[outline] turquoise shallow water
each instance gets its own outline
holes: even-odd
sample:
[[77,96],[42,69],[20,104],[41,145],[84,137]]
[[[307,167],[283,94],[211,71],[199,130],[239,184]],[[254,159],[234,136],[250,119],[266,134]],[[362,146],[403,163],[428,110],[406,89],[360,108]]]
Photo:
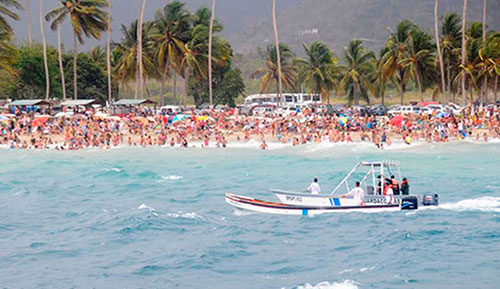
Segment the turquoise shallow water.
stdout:
[[[93,150],[74,152],[0,150],[0,288],[303,288],[320,283],[316,288],[498,288],[500,265],[500,144],[455,143],[444,145],[423,145],[382,152],[364,145],[311,145],[295,148],[279,148],[265,152],[254,149],[203,150],[199,149],[127,148],[104,151]],[[410,177],[412,191],[440,193],[441,207],[431,210],[371,214],[347,213],[309,217],[235,214],[234,210],[224,203],[223,193],[232,192],[273,200],[269,188],[304,189],[313,176],[319,176],[323,190],[330,190],[358,160],[396,159],[402,162],[403,175]]]

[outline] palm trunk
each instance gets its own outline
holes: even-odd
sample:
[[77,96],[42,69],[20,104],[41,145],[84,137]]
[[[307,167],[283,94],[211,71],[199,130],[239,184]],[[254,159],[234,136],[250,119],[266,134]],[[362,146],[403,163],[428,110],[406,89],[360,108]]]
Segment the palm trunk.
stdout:
[[31,17],[30,4],[30,0],[26,0],[26,6],[27,20],[28,38],[28,47],[31,47],[32,45],[32,34]]
[[63,63],[62,54],[61,35],[60,23],[57,28],[57,32],[58,52],[58,56],[59,66],[61,77],[61,81],[63,96],[63,97],[64,102],[67,98],[66,92],[65,79]]
[[184,69],[184,83],[183,102],[182,100],[184,107],[186,104],[186,103],[188,96],[188,84],[190,71],[189,67],[186,67],[185,71]]
[[168,73],[169,61],[169,57],[167,56],[165,64],[165,68],[162,77],[162,81],[160,91],[160,106],[163,106],[165,102],[164,90],[167,78]]
[[141,54],[142,42],[142,38],[140,34],[142,30],[141,20],[140,18],[142,5],[141,4],[142,0],[137,0],[137,15],[136,36],[136,46],[137,44],[136,51],[136,63],[135,84],[135,90],[134,99],[138,99],[139,92],[141,85],[139,79],[139,74],[142,52]]
[[404,95],[403,86],[401,83],[401,86],[399,88],[400,97],[401,101],[401,105],[404,105]]
[[276,16],[276,0],[273,0],[272,5],[272,16],[274,33],[276,50],[276,58],[278,69],[278,89],[277,93],[278,99],[278,105],[282,104],[281,103],[282,87],[282,76],[281,67],[280,48],[278,34]]
[[[447,62],[447,89],[448,93],[452,94],[451,87],[451,69],[449,61],[449,55],[446,60]],[[453,101],[455,100],[453,95]]]
[[111,66],[111,50],[110,46],[111,38],[111,33],[112,11],[112,0],[108,0],[108,11],[107,40],[107,61],[108,93],[108,104],[110,108],[112,104],[112,87]]
[[140,37],[138,38],[139,54],[139,85],[140,91],[139,89],[140,94],[139,94],[141,99],[145,98],[144,97],[144,90],[143,85],[144,81],[143,60],[143,46],[142,39],[143,21],[145,8],[146,4],[146,0],[142,0],[142,6],[139,20],[138,31]]
[[499,78],[498,80],[498,76],[499,75],[495,74],[494,87],[494,102],[496,105],[497,101],[497,96],[498,82]]
[[420,94],[420,98],[422,102],[424,101],[423,88],[421,82],[420,74],[418,70],[419,69],[415,69],[416,79],[418,87]]
[[74,81],[73,79],[74,88],[73,86],[74,92],[74,98],[75,100],[78,99],[78,95],[77,78],[77,37],[75,32],[74,31],[73,51],[73,73]]
[[[466,18],[467,12],[468,0],[464,0],[462,18],[462,51],[461,55],[462,57],[461,62],[462,66],[465,66],[466,60]],[[464,72],[461,78],[462,91],[463,105],[466,105],[467,101],[466,97],[465,86],[466,79],[465,78],[465,74]]]
[[176,96],[177,90],[176,91],[177,85],[177,74],[174,70],[173,81],[173,96],[174,100],[176,100]]
[[45,99],[47,100],[49,99],[50,89],[50,78],[48,65],[47,54],[47,46],[45,36],[44,26],[43,11],[43,0],[40,0],[39,5],[40,26],[41,34],[43,49],[44,64],[45,72],[46,84],[46,88]]
[[213,103],[213,98],[212,77],[212,51],[213,25],[215,14],[215,0],[212,0],[212,6],[210,22],[209,33],[209,37],[208,58],[208,69],[209,95],[209,99],[210,107],[212,107]]
[[[485,44],[486,40],[486,26],[487,6],[487,0],[484,0],[483,3],[483,17],[482,30],[483,28],[482,35],[482,39],[483,45]],[[487,73],[485,73],[484,76],[482,92],[483,99],[482,97],[482,102],[484,105],[487,101]]]
[[359,105],[359,98],[358,93],[357,89],[358,91],[358,86],[356,81],[353,81],[353,96],[355,104],[355,105]]
[[435,37],[437,48],[438,57],[440,66],[441,80],[442,102],[446,102],[447,99],[445,85],[445,76],[443,59],[440,42],[439,36],[438,21],[438,12],[439,0],[435,0],[434,17],[434,23]]

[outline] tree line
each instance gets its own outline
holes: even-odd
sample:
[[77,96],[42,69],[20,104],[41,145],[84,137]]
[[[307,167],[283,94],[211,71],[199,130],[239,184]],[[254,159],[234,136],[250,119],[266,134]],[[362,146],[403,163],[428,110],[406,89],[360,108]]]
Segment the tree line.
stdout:
[[465,104],[475,102],[484,103],[497,101],[498,87],[500,71],[500,32],[486,29],[487,0],[484,1],[483,22],[465,22],[467,3],[465,0],[462,17],[456,13],[447,13],[439,18],[437,13],[439,1],[435,0],[435,16],[434,35],[409,20],[400,21],[391,31],[382,48],[378,53],[366,50],[361,40],[353,39],[344,49],[341,54],[337,54],[326,45],[318,41],[310,44],[303,44],[305,57],[298,59],[287,45],[280,42],[277,56],[275,43],[267,47],[264,66],[256,70],[252,76],[259,80],[259,87],[262,92],[276,91],[281,93],[280,82],[285,90],[298,91],[304,86],[308,92],[320,94],[324,100],[333,92],[346,97],[349,103],[358,104],[363,100],[369,103],[375,98],[380,98],[383,104],[388,87],[396,89],[402,104],[410,82],[415,85],[423,102],[425,90],[432,89],[432,100],[461,102]]
[[[218,34],[223,30],[222,24],[213,17],[210,9],[203,7],[192,13],[180,1],[174,1],[157,10],[153,19],[144,21],[144,11],[147,0],[138,0],[138,18],[128,25],[121,25],[122,38],[116,42],[110,40],[111,22],[111,0],[72,0],[60,1],[59,5],[43,15],[43,0],[39,0],[41,32],[46,21],[52,30],[58,34],[57,49],[47,47],[43,32],[41,45],[31,42],[31,27],[28,27],[28,43],[18,46],[13,44],[13,31],[6,18],[18,20],[19,16],[15,11],[23,8],[17,0],[8,0],[0,2],[0,61],[3,77],[9,85],[5,92],[14,98],[33,97],[40,94],[44,90],[46,99],[53,98],[67,99],[72,98],[96,98],[110,101],[118,95],[119,88],[133,88],[135,98],[152,97],[145,80],[152,79],[161,82],[160,97],[160,104],[164,103],[166,84],[180,78],[184,81],[183,92],[178,96],[173,88],[174,97],[179,104],[186,104],[186,95],[192,95],[197,105],[206,103],[234,105],[234,101],[245,89],[240,70],[232,67],[233,52],[230,43]],[[73,51],[72,56],[63,50],[60,34],[61,27],[68,20],[73,30]],[[90,38],[99,39],[107,32],[107,47],[96,46],[87,53],[78,53],[78,45]],[[29,8],[29,0],[25,6]],[[207,72],[209,66],[212,71]]]
[[[241,71],[233,66],[233,51],[230,42],[220,36],[223,26],[215,17],[216,0],[212,0],[211,9],[201,8],[192,13],[180,1],[174,1],[157,10],[152,20],[144,20],[145,0],[137,0],[138,8],[137,20],[121,27],[122,38],[116,42],[111,42],[112,0],[63,0],[46,14],[43,13],[43,0],[39,0],[39,13],[42,44],[32,43],[31,20],[28,12],[28,38],[25,44],[15,45],[13,31],[7,20],[19,20],[18,10],[26,8],[29,12],[30,0],[26,0],[24,8],[17,0],[2,0],[0,4],[0,88],[2,93],[14,98],[31,98],[45,94],[45,99],[97,98],[111,102],[122,88],[134,90],[134,98],[152,97],[146,79],[153,79],[160,83],[160,104],[164,103],[168,84],[177,104],[186,104],[188,95],[193,96],[196,105],[209,104],[234,104],[235,100],[245,89]],[[496,101],[500,71],[500,32],[488,30],[486,23],[487,0],[483,0],[483,22],[466,22],[468,1],[464,0],[462,15],[450,13],[438,17],[439,0],[434,0],[434,35],[409,20],[404,20],[392,29],[382,49],[376,53],[365,49],[361,40],[352,40],[339,55],[322,42],[303,44],[305,57],[297,58],[286,44],[280,43],[276,18],[276,0],[272,0],[274,43],[267,47],[264,66],[253,72],[252,77],[259,80],[259,87],[262,92],[276,91],[280,96],[283,90],[298,91],[304,88],[311,93],[316,93],[329,100],[332,93],[344,96],[351,103],[370,102],[379,97],[384,104],[388,88],[397,89],[402,104],[410,83],[415,85],[423,101],[425,90],[432,90],[433,99],[466,103]],[[73,31],[73,53],[64,51],[60,35],[62,25],[69,22]],[[90,38],[99,39],[107,33],[106,47],[95,47],[88,53],[78,53],[78,45]],[[45,39],[45,23],[58,36],[57,48],[47,46]],[[176,87],[179,80],[183,82],[181,94],[177,95]]]

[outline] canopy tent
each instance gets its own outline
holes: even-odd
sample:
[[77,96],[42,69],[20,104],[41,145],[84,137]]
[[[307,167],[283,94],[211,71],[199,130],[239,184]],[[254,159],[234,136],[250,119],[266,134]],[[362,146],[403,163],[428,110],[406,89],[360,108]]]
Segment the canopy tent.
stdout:
[[114,101],[114,105],[133,105],[137,106],[147,104],[155,104],[157,103],[150,99],[121,99],[115,102]]
[[80,99],[76,100],[69,100],[65,101],[60,104],[62,106],[88,106],[99,103],[98,102],[98,101],[94,99]]
[[53,104],[52,103],[46,100],[36,99],[27,99],[25,100],[16,100],[8,104],[8,106],[12,107],[13,106],[38,106],[45,105],[49,106]]

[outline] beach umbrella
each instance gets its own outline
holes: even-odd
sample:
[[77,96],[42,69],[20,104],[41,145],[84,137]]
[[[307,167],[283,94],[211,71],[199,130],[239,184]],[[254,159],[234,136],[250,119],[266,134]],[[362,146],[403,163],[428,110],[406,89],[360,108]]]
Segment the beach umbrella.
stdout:
[[172,118],[172,123],[178,122],[183,120],[187,118],[187,115],[183,114],[177,114],[176,116]]
[[348,122],[349,118],[350,117],[341,116],[340,118],[339,116],[340,124],[343,125],[344,125]]
[[434,117],[439,118],[441,118],[449,116],[444,112],[440,112]]
[[44,124],[49,120],[50,116],[49,116],[44,115],[37,117],[33,120],[32,124],[35,128],[36,127],[40,126]]
[[390,124],[390,125],[394,126],[398,126],[398,127],[402,125],[402,123],[405,118],[405,116],[399,115],[400,116],[395,116],[395,117],[391,119]]

